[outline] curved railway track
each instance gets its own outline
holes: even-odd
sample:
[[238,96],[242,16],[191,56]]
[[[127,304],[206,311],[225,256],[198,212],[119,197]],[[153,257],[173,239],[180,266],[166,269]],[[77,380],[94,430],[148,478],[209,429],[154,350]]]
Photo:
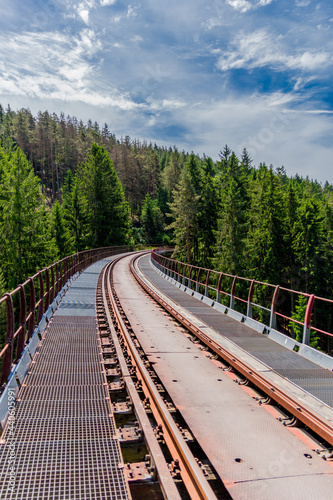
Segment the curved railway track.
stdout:
[[[175,409],[170,397],[160,390],[161,383],[138,340],[117,295],[113,280],[114,269],[121,257],[107,264],[101,274],[97,294],[97,316],[106,373],[108,378],[108,384],[126,389],[126,401],[129,399],[140,427],[136,433],[142,433],[148,452],[146,463],[146,472],[151,481],[159,481],[160,495],[155,498],[176,499],[227,499],[232,497],[219,478],[210,482],[206,480],[207,471],[185,440],[181,427],[174,418]],[[259,401],[266,402],[273,400],[276,404],[285,409],[288,417],[283,420],[292,425],[304,424],[320,438],[321,442],[326,441],[326,451],[333,442],[332,427],[308,408],[285,392],[280,387],[269,382],[261,374],[226,350],[166,300],[141,276],[136,263],[143,253],[132,258],[130,265],[131,273],[142,288],[182,326],[216,357],[243,377],[242,384],[251,383],[263,396]],[[136,464],[123,465],[129,479]],[[117,369],[112,368],[111,357],[118,357]],[[142,492],[137,496],[133,492],[133,499],[143,498]],[[333,457],[328,453],[323,457],[330,461]],[[305,458],[311,456],[304,453]]]
[[[121,258],[113,260],[105,267],[101,275],[97,291],[97,315],[99,330],[103,339],[109,337],[112,347],[104,348],[105,355],[116,354],[118,359],[121,372],[122,383],[126,384],[126,388],[132,403],[150,455],[151,465],[150,470],[154,470],[159,482],[164,498],[175,500],[185,497],[178,490],[172,476],[180,478],[185,488],[189,499],[213,500],[217,498],[206,478],[203,470],[189,448],[179,427],[174,420],[170,413],[170,409],[160,394],[147,368],[147,361],[138,348],[138,342],[122,309],[114,289],[112,275],[114,267]],[[171,462],[168,466],[158,441],[157,437],[162,438],[172,458]],[[146,413],[147,406],[152,413],[156,426],[154,432]],[[140,396],[137,390],[143,391],[144,397]],[[105,346],[110,344],[104,342]],[[103,350],[103,341],[101,345]]]
[[141,278],[135,266],[136,257],[131,261],[130,268],[133,276],[143,289],[158,303],[186,328],[192,333],[205,345],[226,362],[247,380],[262,391],[268,398],[273,400],[282,407],[296,419],[295,421],[300,422],[306,426],[322,439],[333,446],[333,432],[332,423],[328,423],[313,411],[299,401],[291,396],[277,385],[268,380],[258,372],[254,371],[252,367],[248,364],[234,356],[208,335],[191,322],[150,287],[148,283]]

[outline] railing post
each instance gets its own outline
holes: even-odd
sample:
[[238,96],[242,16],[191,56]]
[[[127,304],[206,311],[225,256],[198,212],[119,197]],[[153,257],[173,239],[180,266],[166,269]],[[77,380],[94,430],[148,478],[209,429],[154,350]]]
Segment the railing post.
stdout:
[[166,262],[167,262],[166,259],[161,257],[160,260],[159,264],[160,266],[160,270],[168,276],[169,275],[169,271],[167,267]]
[[25,290],[23,285],[19,285],[20,301],[20,330],[18,335],[17,340],[16,359],[19,359],[23,351],[25,346],[26,332],[26,322],[27,310]]
[[45,311],[47,310],[50,304],[50,280],[49,273],[49,269],[48,267],[45,271],[46,275],[46,280],[45,287],[46,285],[45,298]]
[[63,288],[66,282],[66,271],[67,271],[65,259],[64,258],[61,262],[61,285],[60,289]]
[[10,373],[12,364],[13,356],[13,347],[14,325],[14,312],[13,303],[11,295],[7,293],[3,296],[7,298],[6,299],[7,325],[6,332],[5,346],[8,346],[6,350],[4,355],[2,368],[0,385],[4,384],[7,380]]
[[50,303],[52,303],[55,297],[55,281],[54,270],[54,266],[53,264],[50,268],[51,274],[51,279],[50,296]]
[[75,272],[76,274],[79,270],[79,255],[77,254],[75,254]]
[[[186,286],[185,285],[186,279],[185,274],[186,276],[186,272],[187,264],[184,264],[183,267],[183,269],[181,281],[182,285]],[[182,268],[181,264],[180,266],[180,270]]]
[[192,278],[191,280],[192,276],[193,266],[192,264],[189,271],[188,283],[188,287],[192,290]]
[[199,292],[199,281],[201,272],[201,268],[198,268],[198,272],[195,285],[195,291],[198,292]]
[[169,276],[174,279],[174,267],[175,263],[172,259],[170,262],[169,272]]
[[66,271],[65,278],[65,282],[66,284],[70,277],[70,265],[71,261],[70,257],[68,257],[65,259],[66,265]]
[[225,273],[220,273],[220,274],[217,287],[217,302],[220,303],[221,303],[221,285],[224,274]]
[[248,296],[247,311],[247,317],[252,318],[252,303],[254,288],[254,280],[252,280],[251,283],[249,290]]
[[29,315],[30,313],[28,328],[28,336],[27,340],[30,340],[34,331],[35,325],[35,310],[36,306],[35,293],[35,289],[34,285],[33,278],[29,278],[30,299],[30,310]]
[[59,265],[60,265],[58,261],[56,264],[56,294],[57,296],[60,290],[60,282],[59,269]]
[[178,263],[177,278],[177,282],[181,283],[179,282],[181,282],[180,279],[181,263],[181,262]]
[[275,314],[277,299],[279,294],[280,288],[279,286],[276,286],[273,296],[272,300],[271,309],[270,320],[269,327],[273,329],[276,329],[276,312]]
[[311,294],[308,300],[305,316],[304,322],[303,333],[302,343],[308,345],[310,344],[310,332],[311,316],[313,308],[315,297],[315,295]]
[[44,293],[44,285],[43,281],[42,272],[40,271],[38,272],[39,284],[39,289],[40,287],[39,293],[39,297],[38,316],[38,323],[40,322],[43,315],[44,310],[43,312]]
[[230,300],[230,309],[234,309],[235,307],[235,298],[234,298],[236,282],[238,277],[237,275],[234,277],[231,289]]
[[210,270],[208,270],[206,278],[205,287],[205,296],[208,297],[208,288],[209,282]]

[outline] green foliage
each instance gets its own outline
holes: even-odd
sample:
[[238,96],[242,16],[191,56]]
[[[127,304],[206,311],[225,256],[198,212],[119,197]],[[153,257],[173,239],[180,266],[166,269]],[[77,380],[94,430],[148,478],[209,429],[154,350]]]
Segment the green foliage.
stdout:
[[118,141],[105,124],[102,129],[90,120],[85,124],[74,117],[43,112],[34,117],[27,108],[14,112],[9,106],[5,109],[0,104],[0,138],[3,146],[0,150],[0,258],[6,286],[14,285],[58,256],[96,246],[132,241],[142,244],[158,239],[175,245],[175,256],[194,264],[265,281],[323,296],[332,297],[333,267],[333,187],[328,182],[324,185],[298,175],[289,179],[283,166],[274,169],[263,164],[255,168],[247,151],[243,150],[239,159],[226,144],[217,162],[178,150],[132,140],[127,135]]
[[13,288],[38,269],[50,262],[55,256],[54,249],[49,244],[50,215],[46,208],[45,201],[41,193],[39,179],[34,175],[31,164],[19,148],[15,152],[8,155],[1,154],[0,169],[3,173],[0,188],[0,230],[1,234],[0,251],[3,273],[8,288]]
[[[296,302],[295,309],[291,314],[291,318],[300,322],[304,323],[307,306],[308,301],[308,297],[303,295],[299,295]],[[293,338],[298,342],[302,343],[303,335],[303,326],[290,320],[289,327],[293,333]],[[319,344],[321,338],[317,336],[315,331],[311,331],[310,336],[310,346],[316,349],[320,349]]]
[[88,230],[87,223],[87,217],[86,202],[82,192],[80,189],[80,184],[79,175],[76,174],[70,190],[67,194],[64,194],[64,199],[63,203],[64,211],[64,217],[66,222],[66,226],[69,230],[70,236],[74,251],[77,252],[84,250],[86,246],[86,242],[88,238],[87,234]]
[[214,253],[215,241],[215,234],[217,227],[217,219],[219,207],[217,201],[217,191],[215,181],[215,167],[211,158],[206,158],[202,166],[202,172],[200,176],[198,211],[198,255],[199,253],[198,263],[204,267],[211,267],[211,265]]
[[71,245],[69,232],[65,226],[65,222],[62,208],[58,201],[56,201],[52,208],[52,230],[58,254],[58,258],[61,259],[70,254],[71,252]]
[[148,193],[145,198],[144,203],[142,208],[141,217],[143,228],[143,234],[147,243],[157,243],[162,241],[163,233],[162,215],[157,201],[152,199]]
[[257,180],[253,185],[254,188],[252,192],[251,207],[249,213],[249,227],[245,243],[245,256],[247,263],[247,267],[250,271],[251,277],[261,281],[267,281],[273,283],[278,283],[280,272],[283,267],[285,258],[285,213],[281,198],[279,182],[272,169],[262,165],[258,172]]
[[[304,323],[305,315],[307,306],[308,298],[303,295],[299,295],[296,301],[295,310],[291,314],[291,318],[298,321]],[[292,332],[292,336],[297,342],[302,342],[303,336],[303,326],[290,320],[289,327]]]
[[[6,308],[5,303],[4,303],[0,305],[0,352],[4,344],[6,332]],[[5,280],[1,268],[0,271],[0,298],[4,297],[3,296],[6,292]]]
[[198,208],[199,196],[196,192],[191,174],[193,169],[188,162],[182,170],[179,184],[173,194],[174,200],[170,205],[170,215],[174,220],[168,228],[173,229],[175,246],[174,256],[185,260],[189,263],[193,263],[197,262],[198,256],[198,239],[197,235],[198,227]]
[[320,289],[319,277],[320,275],[320,260],[323,253],[323,218],[320,212],[320,206],[318,201],[313,198],[305,198],[302,202],[298,210],[297,219],[295,223],[295,234],[292,246],[296,256],[296,261],[300,267],[299,275],[301,280],[302,288],[305,292],[318,293]]
[[124,193],[111,159],[105,148],[94,143],[91,148],[91,153],[82,167],[80,182],[80,188],[83,194],[88,226],[87,237],[88,246],[93,247],[99,247],[126,243],[129,236],[130,222],[127,202],[125,202]]
[[246,181],[243,164],[239,164],[237,157],[226,146],[222,155],[222,159],[218,167],[219,173],[217,180],[218,189],[220,194],[220,208],[218,215],[216,238],[215,256],[214,261],[217,268],[222,271],[232,274],[240,274],[244,266],[243,244],[246,232],[246,212],[248,201],[246,191]]

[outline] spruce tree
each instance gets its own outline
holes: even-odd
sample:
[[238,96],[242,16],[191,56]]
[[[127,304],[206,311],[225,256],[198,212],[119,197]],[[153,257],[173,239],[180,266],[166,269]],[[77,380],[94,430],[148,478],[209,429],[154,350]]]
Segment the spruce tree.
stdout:
[[88,245],[91,247],[99,247],[126,243],[129,235],[130,223],[127,203],[125,201],[124,193],[111,159],[105,148],[94,143],[91,148],[91,154],[88,155],[87,160],[83,165],[81,181],[81,188],[84,196],[87,213],[88,235]]
[[315,293],[319,295],[322,282],[320,278],[321,270],[321,262],[324,252],[323,241],[323,216],[320,210],[320,206],[317,200],[313,198],[303,199],[303,200],[297,212],[297,219],[295,225],[295,236],[293,246],[296,258],[296,262],[299,266],[300,290],[309,293]]
[[51,262],[55,258],[54,247],[50,243],[49,231],[50,223],[50,218],[45,205],[45,201],[41,193],[39,179],[34,175],[31,164],[19,148],[15,152],[7,155],[0,154],[0,167],[3,171],[3,176],[0,188],[0,230],[1,234],[0,247],[0,253],[4,277],[8,288],[12,289],[30,275]]
[[62,205],[61,206],[57,200],[52,207],[52,232],[55,242],[56,247],[58,252],[58,258],[61,259],[70,254],[71,254],[71,245],[70,236],[65,224]]
[[204,267],[211,267],[215,244],[215,237],[217,226],[217,215],[218,211],[217,192],[215,184],[215,170],[213,162],[211,158],[206,158],[202,167],[202,176],[200,184],[201,184],[198,207],[198,231],[199,253],[199,261],[198,263]]
[[144,201],[141,214],[141,219],[143,226],[143,233],[145,237],[147,243],[159,243],[162,239],[163,232],[162,215],[156,200],[154,200],[147,194]]
[[198,207],[199,197],[196,193],[192,180],[189,164],[186,164],[182,170],[179,185],[173,194],[174,200],[170,205],[171,212],[170,215],[174,220],[167,229],[173,229],[175,246],[174,256],[189,263],[196,264],[198,257],[196,250],[197,249],[198,229]]
[[220,166],[220,173],[217,179],[220,199],[220,204],[218,216],[216,236],[215,259],[214,259],[216,267],[221,271],[232,274],[239,274],[243,272],[244,268],[244,243],[246,236],[246,230],[248,203],[246,170],[248,166],[239,163],[238,159],[234,153],[231,154],[226,152]]
[[252,185],[253,193],[252,191],[251,209],[249,215],[250,221],[250,225],[246,240],[244,257],[247,261],[247,266],[249,277],[262,281],[278,284],[285,269],[285,213],[278,181],[271,167],[269,168],[265,165],[261,165],[258,174],[258,179],[256,185]]

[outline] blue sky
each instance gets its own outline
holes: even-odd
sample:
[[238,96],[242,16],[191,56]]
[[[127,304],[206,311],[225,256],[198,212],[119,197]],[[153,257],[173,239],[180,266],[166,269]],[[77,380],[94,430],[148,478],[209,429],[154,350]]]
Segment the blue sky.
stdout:
[[0,101],[4,107],[9,103],[13,109],[28,108],[35,114],[40,110],[76,116],[86,122],[89,118],[103,126],[105,122],[118,138],[124,135],[211,156],[215,160],[226,143],[239,155],[246,146],[256,166],[263,161],[276,167],[284,165],[289,175],[298,174],[333,183],[333,36],[333,3],[329,0],[168,0],[142,0],[129,2],[118,0],[1,0],[0,5]]

